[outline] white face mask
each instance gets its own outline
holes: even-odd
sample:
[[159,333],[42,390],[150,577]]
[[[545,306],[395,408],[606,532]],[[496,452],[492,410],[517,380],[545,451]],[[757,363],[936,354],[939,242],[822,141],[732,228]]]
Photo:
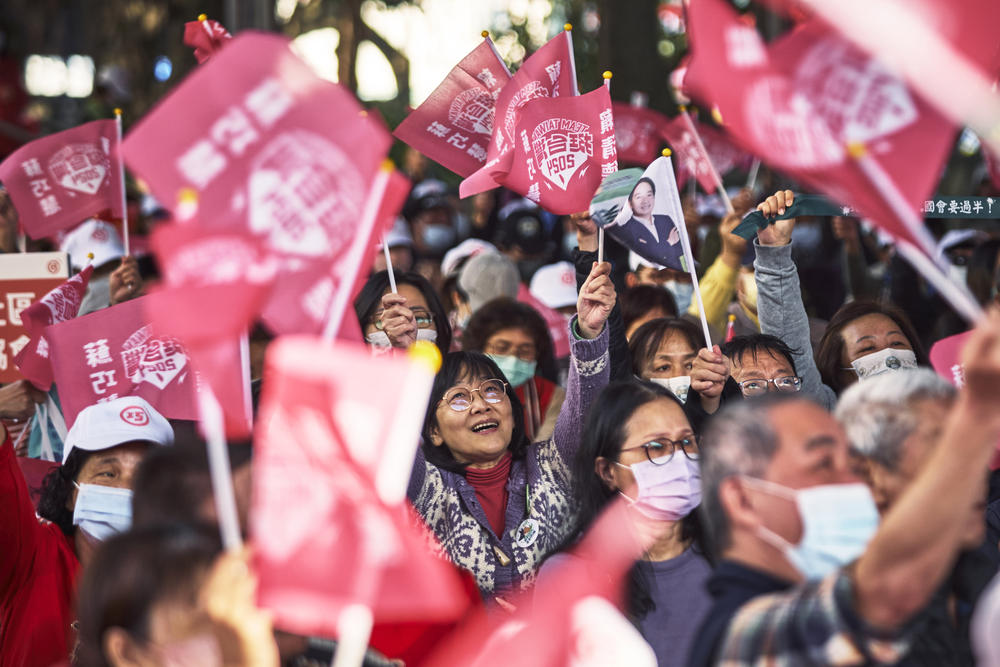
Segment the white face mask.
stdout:
[[76,484],[79,491],[74,508],[73,525],[77,525],[95,539],[102,541],[118,533],[124,532],[130,528],[132,519],[132,491],[128,489],[88,484]]
[[863,356],[853,361],[851,365],[860,380],[868,379],[886,372],[896,370],[918,368],[915,354],[912,350],[888,348]]
[[649,378],[650,381],[660,385],[667,389],[683,403],[686,403],[687,398],[691,382],[691,377],[687,375],[668,378]]
[[782,551],[789,563],[808,580],[816,580],[857,559],[864,551],[880,525],[878,511],[868,487],[861,483],[834,484],[822,485],[796,490],[765,480],[743,477],[749,482],[767,492],[795,500],[803,527],[803,534],[799,544],[793,544],[763,526],[759,528],[759,537]]

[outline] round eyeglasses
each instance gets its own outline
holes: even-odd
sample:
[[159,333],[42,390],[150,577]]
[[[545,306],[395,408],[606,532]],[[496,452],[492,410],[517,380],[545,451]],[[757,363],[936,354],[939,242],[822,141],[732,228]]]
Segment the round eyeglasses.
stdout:
[[[434,326],[433,316],[426,310],[420,307],[416,307],[411,309],[418,329],[428,329]],[[384,329],[384,324],[382,318],[384,311],[380,311],[375,314],[375,318],[372,325],[380,332]]]
[[688,459],[693,461],[698,459],[698,437],[692,434],[676,441],[665,438],[659,438],[635,447],[623,448],[621,452],[639,449],[644,449],[648,460],[656,465],[663,465],[669,462],[678,450]]
[[506,395],[507,382],[497,379],[486,379],[477,388],[455,387],[442,397],[441,401],[447,404],[453,411],[460,412],[468,410],[472,404],[474,392],[479,392],[485,402],[492,404],[500,403]]
[[754,378],[737,383],[745,397],[759,396],[767,393],[768,389],[768,384],[773,384],[777,392],[792,393],[800,391],[802,383],[802,378],[798,376],[786,376],[772,379]]

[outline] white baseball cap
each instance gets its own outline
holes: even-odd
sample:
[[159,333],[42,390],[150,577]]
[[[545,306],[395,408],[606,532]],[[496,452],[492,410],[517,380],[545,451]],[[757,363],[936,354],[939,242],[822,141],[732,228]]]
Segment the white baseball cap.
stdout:
[[171,445],[174,440],[174,432],[168,421],[143,398],[136,396],[126,396],[87,407],[78,414],[64,441],[63,464],[68,458],[70,453],[77,448],[87,451],[101,451],[128,442],[143,441],[161,445]]
[[70,255],[71,264],[74,270],[80,270],[85,266],[88,260],[88,253],[94,253],[93,266],[96,268],[107,262],[123,257],[125,253],[123,243],[115,226],[108,222],[102,220],[91,218],[82,223],[65,235],[60,244],[60,249]]
[[556,309],[577,304],[576,275],[575,266],[566,260],[541,267],[534,274],[531,280],[529,291],[536,299],[549,308]]
[[484,252],[499,253],[498,249],[493,244],[483,240],[475,238],[469,238],[447,251],[444,256],[441,265],[441,274],[446,278],[456,275],[460,265],[464,259],[473,257]]

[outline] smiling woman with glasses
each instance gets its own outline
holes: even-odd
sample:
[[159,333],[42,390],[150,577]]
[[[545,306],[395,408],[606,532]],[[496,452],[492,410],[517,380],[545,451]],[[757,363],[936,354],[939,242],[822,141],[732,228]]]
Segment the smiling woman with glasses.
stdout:
[[422,432],[423,439],[407,494],[449,558],[473,574],[484,598],[503,606],[503,595],[530,587],[542,559],[563,542],[573,524],[574,506],[570,501],[569,464],[578,446],[582,422],[594,397],[608,381],[608,336],[605,323],[616,298],[609,276],[610,264],[597,265],[582,288],[578,303],[579,316],[570,323],[572,358],[566,398],[552,437],[533,443],[526,433],[524,407],[495,361],[484,353],[464,351],[447,354],[433,385]]

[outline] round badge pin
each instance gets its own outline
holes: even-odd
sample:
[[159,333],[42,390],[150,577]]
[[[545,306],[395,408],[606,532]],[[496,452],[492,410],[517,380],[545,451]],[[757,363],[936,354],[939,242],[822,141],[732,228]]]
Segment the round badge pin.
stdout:
[[528,517],[519,524],[515,538],[515,544],[520,547],[524,548],[532,546],[537,538],[539,531],[539,524],[537,520]]

